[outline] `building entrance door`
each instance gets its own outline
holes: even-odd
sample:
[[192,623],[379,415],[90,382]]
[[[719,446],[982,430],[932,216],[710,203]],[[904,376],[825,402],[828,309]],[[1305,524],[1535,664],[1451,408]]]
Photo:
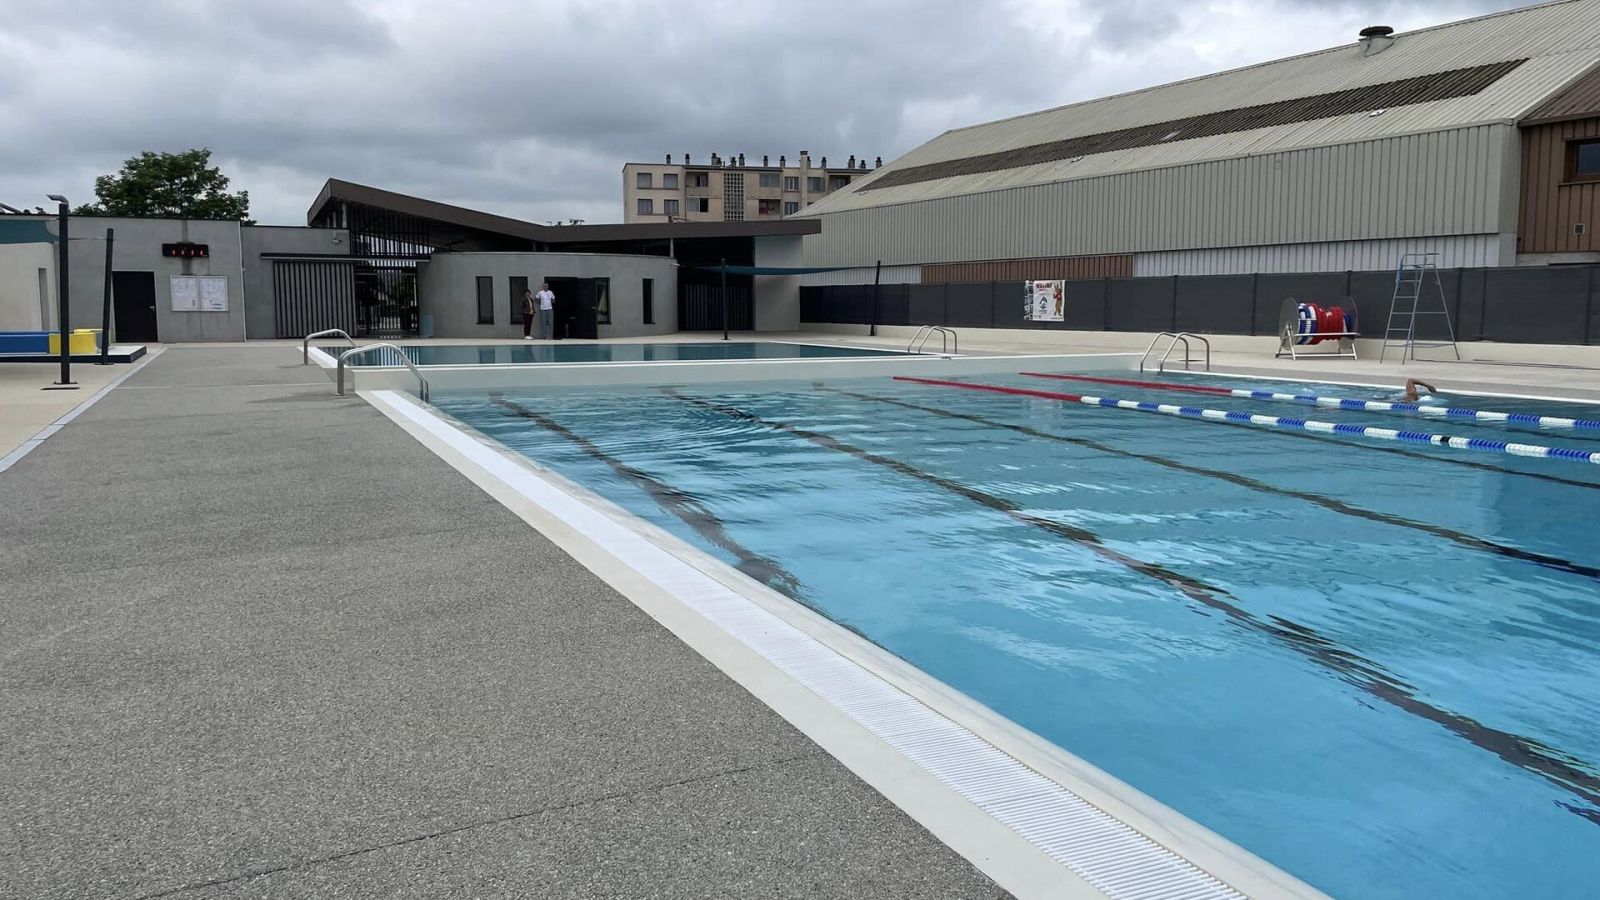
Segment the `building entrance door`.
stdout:
[[555,320],[555,338],[594,339],[598,337],[596,307],[598,295],[594,278],[546,278],[555,296],[554,304]]
[[114,271],[112,275],[116,341],[124,343],[153,343],[159,341],[156,312],[155,277],[154,272],[142,271]]

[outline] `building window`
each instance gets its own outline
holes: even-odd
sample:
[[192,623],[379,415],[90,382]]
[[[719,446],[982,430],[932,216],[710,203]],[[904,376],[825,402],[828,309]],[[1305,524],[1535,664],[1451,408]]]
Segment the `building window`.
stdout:
[[784,215],[791,215],[797,213],[800,208],[800,204],[795,201],[788,201],[784,203]]
[[654,324],[653,305],[653,279],[647,278],[642,280],[642,324]]
[[652,180],[652,173],[646,172],[640,172],[636,174],[636,187],[647,189],[653,187]]
[[596,324],[611,324],[611,311],[609,291],[609,278],[595,278],[594,282],[596,295]]
[[814,193],[820,193],[824,191],[824,179],[821,177],[807,177],[807,191]]
[[650,198],[641,198],[636,201],[636,211],[638,215],[653,215],[653,200]]
[[1567,181],[1591,181],[1600,180],[1600,140],[1569,141],[1567,151]]
[[709,213],[709,198],[690,198],[691,210],[692,212]]
[[525,276],[510,276],[508,280],[509,287],[508,322],[513,324],[523,321],[524,294],[529,288],[529,278]]
[[791,192],[799,192],[799,176],[784,176],[784,190]]
[[777,215],[779,207],[779,201],[772,199],[758,199],[758,214],[763,216],[770,215]]
[[676,199],[665,199],[663,203],[663,213],[670,216],[679,214],[680,206],[680,201]]
[[850,184],[850,177],[834,177],[832,180],[832,189],[837,190],[846,187]]
[[689,184],[690,187],[709,187],[709,173],[697,173],[689,176],[690,179]]
[[476,279],[478,324],[494,325],[493,294],[493,276],[477,276]]
[[759,178],[759,187],[764,188],[775,188],[779,187],[780,181],[780,175],[777,173],[760,173]]
[[679,185],[678,182],[678,175],[675,173],[663,173],[663,188],[668,189],[677,189]]

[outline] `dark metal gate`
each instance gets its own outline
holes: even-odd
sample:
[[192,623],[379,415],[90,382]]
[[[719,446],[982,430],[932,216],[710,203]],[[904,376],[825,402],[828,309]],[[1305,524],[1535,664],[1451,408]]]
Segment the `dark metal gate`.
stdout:
[[354,274],[356,260],[274,260],[272,264],[275,322],[275,335],[279,338],[300,338],[318,331],[337,327],[355,335],[358,321]]
[[412,261],[375,262],[366,260],[357,262],[354,275],[357,300],[359,304],[356,336],[384,338],[415,336],[418,332],[420,323],[416,262]]
[[[716,284],[680,284],[679,299],[679,329],[683,331],[721,331],[724,326],[721,288]],[[754,328],[751,292],[749,285],[729,284],[727,288],[727,329],[732,330],[750,330]]]

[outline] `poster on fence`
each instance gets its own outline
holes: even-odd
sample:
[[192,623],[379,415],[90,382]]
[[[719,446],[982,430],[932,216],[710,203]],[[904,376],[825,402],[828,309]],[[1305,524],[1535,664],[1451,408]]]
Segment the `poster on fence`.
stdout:
[[1060,280],[1034,280],[1025,282],[1026,295],[1025,302],[1024,319],[1030,321],[1047,321],[1060,322],[1064,320],[1065,281]]

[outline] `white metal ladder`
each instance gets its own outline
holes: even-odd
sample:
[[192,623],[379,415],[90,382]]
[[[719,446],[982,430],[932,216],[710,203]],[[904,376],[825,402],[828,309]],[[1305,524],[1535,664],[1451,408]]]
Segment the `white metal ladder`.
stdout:
[[[1393,344],[1401,347],[1401,364],[1408,359],[1415,360],[1415,350],[1419,348],[1451,347],[1457,361],[1461,359],[1437,267],[1438,252],[1403,253],[1397,269],[1390,314],[1380,351],[1380,363],[1384,360],[1388,347]],[[1417,321],[1420,316],[1443,316],[1448,340],[1423,343],[1417,341]],[[1421,306],[1424,294],[1438,299],[1438,309],[1428,309]]]
[[[378,342],[364,345],[342,352],[337,359],[336,374],[337,395],[344,396],[346,392],[346,377],[347,359],[353,356],[364,355],[375,350],[389,351],[389,359],[406,367],[419,381],[419,398],[426,403],[430,397],[430,385],[420,370],[410,359],[400,346],[387,342]],[[392,365],[388,360],[378,362],[379,365]]]
[[908,344],[907,353],[922,354],[923,348],[935,332],[941,336],[941,355],[950,355],[953,351],[955,355],[959,355],[959,340],[955,331],[946,327],[931,325],[923,325]]
[[1149,356],[1162,338],[1171,338],[1170,342],[1158,361],[1157,372],[1164,372],[1164,366],[1172,350],[1181,342],[1185,349],[1183,361],[1185,370],[1189,369],[1191,362],[1202,361],[1191,357],[1189,339],[1193,338],[1203,344],[1205,355],[1203,359],[1205,371],[1210,371],[1210,349],[1209,340],[1202,336],[1187,332],[1176,333],[1162,332],[1157,334],[1142,356],[1139,365],[1139,371],[1143,373]]

